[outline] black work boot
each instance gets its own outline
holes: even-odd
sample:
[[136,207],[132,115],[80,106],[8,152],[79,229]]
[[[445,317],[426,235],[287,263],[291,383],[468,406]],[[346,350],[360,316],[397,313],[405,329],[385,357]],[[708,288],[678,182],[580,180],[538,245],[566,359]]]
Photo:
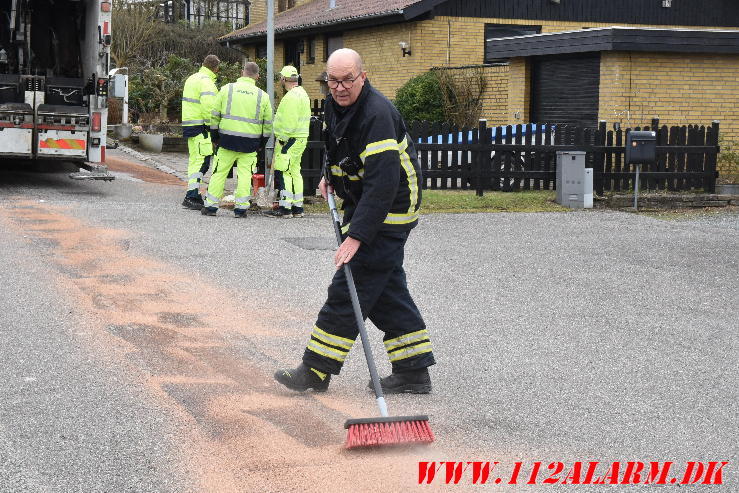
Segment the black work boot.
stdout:
[[234,216],[237,218],[246,218],[247,216],[246,214],[247,210],[245,209],[234,209]]
[[217,207],[205,207],[205,206],[201,208],[201,214],[209,216],[216,216],[218,209]]
[[196,210],[201,210],[204,205],[204,201],[200,195],[195,196],[186,196],[182,203],[183,206],[189,209]]
[[328,388],[331,376],[328,373],[323,380],[309,367],[301,363],[296,369],[282,369],[275,372],[274,377],[277,381],[291,390],[302,392],[312,388],[315,392],[325,392]]
[[283,218],[292,218],[293,216],[292,212],[291,210],[284,207],[279,207],[277,210],[269,211],[268,214],[270,217]]
[[[431,392],[432,388],[430,376],[427,367],[419,370],[413,370],[394,373],[380,380],[383,393],[388,394],[406,393],[421,394],[426,394]],[[370,390],[374,390],[370,380],[368,387]]]

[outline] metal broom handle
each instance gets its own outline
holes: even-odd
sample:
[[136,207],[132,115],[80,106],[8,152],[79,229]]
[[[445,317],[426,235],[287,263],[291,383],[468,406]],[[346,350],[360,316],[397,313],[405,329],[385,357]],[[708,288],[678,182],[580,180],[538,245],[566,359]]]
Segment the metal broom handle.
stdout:
[[[383,394],[376,366],[372,355],[357,293],[350,266],[344,263],[344,269],[357,324],[359,331],[374,391],[381,416],[385,417],[389,416],[386,403]],[[340,221],[333,194],[327,190],[327,197],[332,217],[333,223],[338,245],[341,246],[342,241]]]

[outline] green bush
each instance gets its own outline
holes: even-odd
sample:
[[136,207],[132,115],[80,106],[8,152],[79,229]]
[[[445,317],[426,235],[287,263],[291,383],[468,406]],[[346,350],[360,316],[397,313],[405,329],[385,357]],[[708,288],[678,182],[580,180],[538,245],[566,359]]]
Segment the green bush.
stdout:
[[[170,55],[166,63],[162,66],[154,68],[147,68],[139,72],[131,73],[129,81],[129,103],[132,116],[132,121],[139,122],[142,116],[146,123],[156,122],[176,121],[180,120],[182,90],[186,79],[192,74],[199,70],[200,66],[196,61],[174,55]],[[219,67],[216,84],[219,89],[227,83],[234,82],[241,76],[242,66],[240,62],[232,63],[222,62]],[[255,62],[260,66],[260,77],[256,83],[259,87],[266,91],[266,60],[260,59]]]
[[185,80],[198,69],[198,65],[192,61],[175,55],[171,55],[163,66],[152,68],[148,68],[140,72],[131,75],[129,85],[130,89],[129,100],[131,106],[139,115],[148,113],[152,114],[156,113],[157,117],[149,116],[163,123],[169,120],[168,114],[174,104],[177,110],[180,106],[175,104],[180,100]]
[[444,122],[445,118],[443,108],[444,103],[443,96],[437,74],[432,70],[411,79],[398,89],[394,103],[406,122],[423,120],[433,122]]
[[739,142],[728,141],[720,134],[719,143],[721,150],[718,156],[718,167],[720,171],[719,182],[732,183],[739,183]]

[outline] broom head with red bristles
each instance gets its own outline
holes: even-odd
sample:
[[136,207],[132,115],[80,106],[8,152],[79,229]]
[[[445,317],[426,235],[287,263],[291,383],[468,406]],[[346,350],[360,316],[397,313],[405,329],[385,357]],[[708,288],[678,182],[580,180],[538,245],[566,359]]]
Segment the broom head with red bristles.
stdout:
[[405,416],[352,419],[346,421],[344,426],[348,431],[345,447],[348,449],[421,443],[425,445],[434,441],[434,435],[428,423],[428,416],[423,415]]

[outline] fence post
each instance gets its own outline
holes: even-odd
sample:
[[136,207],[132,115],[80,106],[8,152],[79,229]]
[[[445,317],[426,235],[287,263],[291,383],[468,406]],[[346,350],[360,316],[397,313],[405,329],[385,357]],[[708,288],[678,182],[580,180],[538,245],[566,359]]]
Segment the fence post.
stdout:
[[487,121],[484,119],[480,119],[478,124],[477,147],[478,149],[473,160],[475,169],[474,172],[475,178],[476,196],[481,197],[483,196],[483,183],[482,170],[485,153],[482,148],[483,144],[483,140],[487,135]]
[[719,130],[720,122],[717,120],[713,120],[710,131],[710,139],[707,139],[706,145],[716,146],[716,148],[709,153],[706,154],[705,165],[705,171],[704,188],[707,193],[715,193],[716,189],[716,178],[719,138]]
[[[603,176],[605,165],[605,152],[595,153],[593,176],[595,193],[602,196],[604,192]],[[606,146],[607,126],[607,122],[604,120],[600,120],[599,122],[595,145],[598,146]]]

